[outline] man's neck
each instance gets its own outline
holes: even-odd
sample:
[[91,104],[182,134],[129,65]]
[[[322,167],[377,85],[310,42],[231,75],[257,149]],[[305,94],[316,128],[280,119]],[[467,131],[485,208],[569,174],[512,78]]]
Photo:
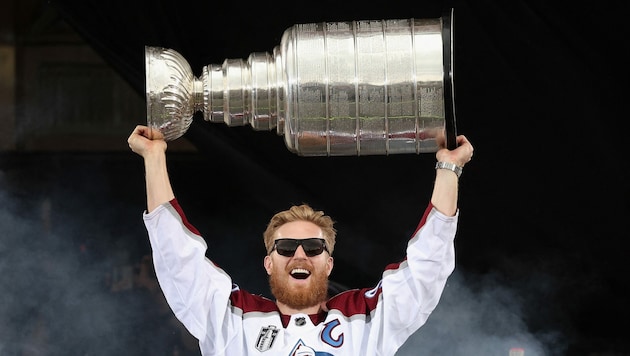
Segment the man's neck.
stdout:
[[277,306],[281,313],[287,315],[291,315],[301,313],[309,315],[316,314],[320,313],[322,311],[326,311],[327,310],[326,306],[326,302],[322,302],[319,304],[308,307],[298,309],[290,307],[282,302],[276,301]]

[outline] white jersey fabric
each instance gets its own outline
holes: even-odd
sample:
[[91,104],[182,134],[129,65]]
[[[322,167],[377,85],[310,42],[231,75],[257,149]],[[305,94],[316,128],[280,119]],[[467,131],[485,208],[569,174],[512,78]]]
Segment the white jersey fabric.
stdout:
[[445,216],[429,204],[415,232],[408,243],[404,261],[387,265],[378,284],[372,288],[356,289],[345,291],[331,298],[327,304],[328,311],[315,315],[298,314],[287,316],[280,313],[274,301],[239,288],[227,273],[206,257],[207,244],[197,230],[187,220],[177,200],[173,199],[143,216],[149,236],[157,278],[164,294],[175,315],[198,341],[202,355],[241,356],[245,355],[324,356],[394,355],[401,345],[424,324],[438,303],[448,277],[454,269],[454,242],[459,211],[454,217]]

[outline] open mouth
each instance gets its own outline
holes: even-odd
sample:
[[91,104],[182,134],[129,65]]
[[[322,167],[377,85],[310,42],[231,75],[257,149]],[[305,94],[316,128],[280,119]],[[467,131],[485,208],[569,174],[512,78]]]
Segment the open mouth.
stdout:
[[294,268],[290,273],[291,276],[296,279],[300,279],[302,280],[307,278],[310,276],[310,272],[308,270],[300,268]]

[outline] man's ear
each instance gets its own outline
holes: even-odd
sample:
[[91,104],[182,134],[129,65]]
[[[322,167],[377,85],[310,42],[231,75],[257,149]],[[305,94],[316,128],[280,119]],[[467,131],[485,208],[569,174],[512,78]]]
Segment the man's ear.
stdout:
[[264,258],[263,264],[266,271],[268,275],[271,275],[272,261],[271,257],[268,255],[267,254]]
[[334,258],[331,256],[330,256],[327,261],[327,274],[329,277],[333,269],[334,265]]

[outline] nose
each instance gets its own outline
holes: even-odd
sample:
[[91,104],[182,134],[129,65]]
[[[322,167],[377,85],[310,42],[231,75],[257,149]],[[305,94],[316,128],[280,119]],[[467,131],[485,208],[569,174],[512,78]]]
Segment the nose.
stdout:
[[296,250],[294,255],[293,258],[304,258],[304,259],[308,257],[305,252],[302,246],[300,245],[299,245]]

